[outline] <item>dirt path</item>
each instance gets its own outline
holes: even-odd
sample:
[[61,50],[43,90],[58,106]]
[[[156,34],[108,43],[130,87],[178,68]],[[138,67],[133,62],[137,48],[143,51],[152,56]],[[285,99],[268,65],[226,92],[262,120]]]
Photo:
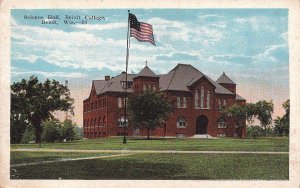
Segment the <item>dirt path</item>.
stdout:
[[167,150],[87,150],[67,149],[54,149],[36,148],[21,148],[17,149],[11,149],[11,151],[19,151],[38,152],[72,152],[91,153],[118,153],[125,154],[144,153],[177,153],[196,154],[289,154],[289,152],[285,152],[265,151],[187,151]]
[[83,160],[98,159],[107,158],[118,157],[123,156],[134,155],[134,153],[132,154],[122,154],[110,155],[104,156],[88,157],[71,158],[69,159],[61,159],[49,161],[42,161],[30,163],[26,163],[18,164],[11,165],[11,167],[16,167],[23,166],[34,165],[41,164],[52,163],[68,161],[74,161]]

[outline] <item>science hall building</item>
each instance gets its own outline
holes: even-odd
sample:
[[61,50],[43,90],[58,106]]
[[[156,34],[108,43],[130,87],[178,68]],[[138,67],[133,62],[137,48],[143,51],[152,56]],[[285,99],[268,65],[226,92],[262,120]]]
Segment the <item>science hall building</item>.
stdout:
[[[166,74],[160,75],[156,75],[147,65],[137,74],[128,74],[128,87],[127,91],[128,95],[137,94],[149,89],[162,93],[164,97],[168,99],[173,106],[173,110],[167,121],[161,126],[157,128],[150,133],[151,136],[167,137],[190,137],[194,136],[221,137],[237,137],[246,138],[246,130],[245,125],[242,131],[238,131],[234,119],[229,117],[222,116],[221,109],[235,104],[244,105],[247,101],[236,93],[236,89],[237,85],[224,73],[215,81],[204,74],[191,65],[187,64],[179,64]],[[120,136],[124,134],[124,122],[127,121],[128,125],[125,134],[129,136],[146,136],[146,130],[135,128],[124,118],[124,100],[125,73],[123,72],[115,77],[105,76],[104,80],[93,80],[89,97],[83,101],[83,126],[85,138],[93,138],[115,136]]]

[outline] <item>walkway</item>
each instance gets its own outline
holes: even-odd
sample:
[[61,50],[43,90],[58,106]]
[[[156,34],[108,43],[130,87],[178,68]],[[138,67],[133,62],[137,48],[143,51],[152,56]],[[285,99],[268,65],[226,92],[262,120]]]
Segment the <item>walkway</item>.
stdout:
[[278,152],[274,151],[188,151],[168,150],[89,150],[69,149],[55,149],[37,148],[21,148],[17,149],[11,149],[11,151],[20,151],[39,152],[72,152],[91,153],[119,153],[123,154],[128,153],[128,154],[133,153],[131,154],[138,153],[176,153],[195,154],[289,154],[289,152],[285,152],[279,151]]

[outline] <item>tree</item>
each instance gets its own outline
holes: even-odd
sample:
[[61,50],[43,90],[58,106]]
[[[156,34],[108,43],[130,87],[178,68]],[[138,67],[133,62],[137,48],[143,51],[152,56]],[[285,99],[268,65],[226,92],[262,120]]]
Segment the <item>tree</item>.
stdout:
[[272,122],[272,115],[274,107],[272,100],[268,102],[269,101],[262,100],[260,101],[259,101],[255,104],[256,108],[256,116],[259,121],[260,121],[261,125],[264,129],[264,136],[266,136],[266,134],[268,127]]
[[247,137],[250,137],[255,138],[259,136],[262,136],[263,130],[261,126],[256,125],[254,126],[247,126]]
[[54,80],[50,81],[48,78],[44,83],[39,82],[38,77],[32,76],[27,80],[23,79],[19,82],[14,82],[11,86],[11,116],[20,120],[23,122],[28,123],[29,126],[33,126],[35,131],[35,143],[41,143],[42,126],[42,122],[47,120],[53,117],[52,113],[55,111],[70,111],[73,115],[73,105],[74,99],[70,98],[70,93],[69,89],[58,82],[59,81]]
[[290,104],[289,100],[288,100],[283,103],[283,107],[285,110],[285,115],[282,117],[278,117],[274,120],[275,128],[274,126],[274,131],[275,131],[277,135],[282,136],[283,136],[283,134],[289,135],[289,118],[290,108]]
[[13,115],[11,115],[10,120],[10,126],[11,124],[10,131],[10,137],[11,143],[16,144],[14,143],[19,143],[21,142],[24,135],[28,126],[28,123],[23,120],[21,116]]
[[252,122],[255,115],[255,104],[249,103],[245,105],[241,105],[235,104],[224,109],[222,111],[223,114],[229,117],[233,117],[236,123],[236,127],[237,133],[239,137],[242,137],[242,131],[245,126],[246,121],[251,122]]
[[62,127],[61,125],[60,130],[61,139],[63,140],[65,139],[67,141],[74,140],[76,135],[75,128],[76,125],[74,124],[73,123],[71,120],[67,119],[62,123]]
[[42,122],[43,128],[42,139],[47,142],[52,142],[57,141],[61,139],[60,130],[61,124],[59,120],[57,119],[53,119]]
[[130,121],[135,125],[133,126],[137,127],[146,128],[147,132],[147,137],[149,140],[150,136],[150,130],[154,130],[154,129],[162,124],[169,116],[172,110],[172,107],[170,103],[158,93],[150,90],[148,90],[143,93],[139,95],[133,95],[129,100],[128,105]]

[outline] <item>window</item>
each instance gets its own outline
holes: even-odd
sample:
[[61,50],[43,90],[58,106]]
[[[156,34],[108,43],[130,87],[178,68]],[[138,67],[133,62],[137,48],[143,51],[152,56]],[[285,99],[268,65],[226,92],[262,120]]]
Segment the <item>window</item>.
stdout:
[[223,107],[227,106],[226,105],[226,100],[224,99],[223,103]]
[[106,126],[106,117],[104,115],[103,120],[103,126]]
[[[125,119],[123,115],[121,118],[118,119],[118,127],[124,127],[127,124],[128,125],[128,119],[126,118],[126,122],[125,122]],[[125,124],[125,123],[127,123]]]
[[195,108],[199,108],[198,107],[199,102],[198,104],[199,97],[199,91],[197,90],[195,90]]
[[187,98],[185,97],[183,97],[183,108],[187,108]]
[[178,138],[182,138],[186,137],[186,135],[182,133],[176,133],[176,137]]
[[218,128],[226,128],[227,124],[226,120],[224,120],[226,119],[222,117],[218,119]]
[[92,102],[91,105],[91,110],[93,110],[93,106],[94,107]]
[[152,86],[150,85],[148,85],[148,89],[151,90],[152,90]]
[[153,91],[156,91],[156,86],[155,85],[151,86],[153,87]]
[[207,102],[206,106],[209,110],[210,106],[210,91],[207,91],[207,99],[206,104]]
[[201,95],[200,98],[201,96],[200,103],[200,108],[204,108],[204,86],[201,86],[200,95]]
[[180,97],[177,97],[177,108],[180,108],[181,106],[181,101]]
[[96,123],[96,117],[94,120],[94,126],[98,125]]
[[177,128],[186,128],[187,127],[187,123],[185,117],[183,116],[179,116],[177,120]]
[[122,108],[123,104],[122,106],[122,98],[118,98],[118,107],[121,108]]
[[218,109],[221,109],[221,99],[218,99]]
[[144,83],[143,87],[143,91],[146,91],[147,89],[146,85]]
[[217,134],[218,137],[225,137],[227,135],[223,134]]
[[101,117],[99,117],[98,122],[98,126],[102,126],[101,123]]
[[88,118],[87,123],[86,125],[89,126],[89,120]]

